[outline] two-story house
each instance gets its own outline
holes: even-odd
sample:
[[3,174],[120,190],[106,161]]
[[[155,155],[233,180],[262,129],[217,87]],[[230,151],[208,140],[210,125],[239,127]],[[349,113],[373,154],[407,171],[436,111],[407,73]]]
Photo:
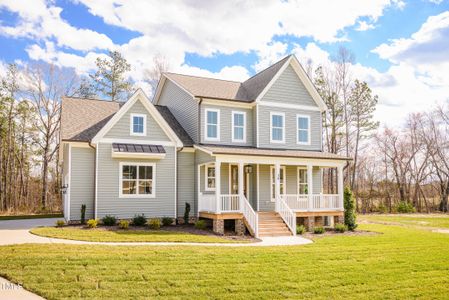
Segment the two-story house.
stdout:
[[[181,220],[187,203],[191,205],[191,216],[212,220],[214,232],[223,233],[225,222],[231,222],[237,232],[242,233],[247,228],[250,233],[259,237],[277,235],[295,235],[297,222],[312,228],[316,222],[330,226],[336,222],[343,222],[343,170],[348,158],[322,151],[322,113],[326,110],[326,106],[295,56],[289,56],[243,82],[230,81],[168,73],[162,75],[152,102],[139,90],[125,103],[65,97],[62,101],[61,143],[64,186],[64,216],[69,221],[79,220],[81,204],[87,205],[87,218],[101,218],[107,214],[126,219],[142,213],[149,217],[172,217]],[[323,168],[335,168],[337,176],[336,194],[323,194]]]

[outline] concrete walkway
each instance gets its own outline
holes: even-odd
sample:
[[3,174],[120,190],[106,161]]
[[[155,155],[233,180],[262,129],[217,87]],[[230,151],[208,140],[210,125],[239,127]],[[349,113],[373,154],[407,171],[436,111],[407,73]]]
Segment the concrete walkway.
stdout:
[[42,237],[30,233],[29,230],[39,226],[53,226],[58,219],[53,218],[51,219],[36,219],[16,220],[0,221],[0,245],[7,245],[31,243],[38,243],[42,244],[47,243],[72,244],[87,245],[129,246],[171,246],[175,245],[190,246],[208,246],[231,247],[252,247],[275,246],[284,246],[303,245],[312,243],[312,241],[301,236],[279,237],[265,237],[261,242],[251,243],[196,243],[174,242],[98,242],[78,241],[62,239]]
[[20,285],[12,283],[4,278],[0,277],[0,300],[9,300],[13,299],[22,300],[42,300],[45,299],[41,297],[26,290]]

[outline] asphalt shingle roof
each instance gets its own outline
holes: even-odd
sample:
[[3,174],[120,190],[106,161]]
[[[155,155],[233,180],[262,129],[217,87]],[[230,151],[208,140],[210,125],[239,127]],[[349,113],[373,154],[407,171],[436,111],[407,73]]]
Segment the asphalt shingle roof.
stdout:
[[156,108],[162,116],[170,126],[175,133],[182,142],[184,146],[185,147],[189,147],[193,146],[194,143],[192,139],[182,126],[174,116],[171,112],[168,107],[165,106],[155,105]]

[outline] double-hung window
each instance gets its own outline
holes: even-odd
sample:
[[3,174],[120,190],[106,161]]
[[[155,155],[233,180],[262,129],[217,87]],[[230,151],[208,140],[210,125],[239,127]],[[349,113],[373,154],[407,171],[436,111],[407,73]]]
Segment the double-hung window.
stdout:
[[273,143],[285,143],[285,114],[283,113],[279,113],[271,112],[270,115],[270,142]]
[[246,112],[239,112],[233,111],[232,114],[232,142],[246,142]]
[[310,118],[309,116],[301,115],[297,115],[297,143],[300,144],[310,144]]
[[213,165],[206,165],[205,172],[205,190],[208,191],[214,191],[215,189],[215,166]]
[[131,114],[130,119],[130,135],[139,136],[145,136],[146,134],[146,115],[144,114]]
[[308,185],[307,170],[308,169],[299,167],[298,170],[298,194],[308,194]]
[[155,164],[151,163],[120,163],[120,197],[155,197]]
[[205,110],[206,118],[206,129],[205,127],[206,138],[204,139],[211,141],[219,141],[220,139],[220,112],[219,110],[211,109],[207,109]]

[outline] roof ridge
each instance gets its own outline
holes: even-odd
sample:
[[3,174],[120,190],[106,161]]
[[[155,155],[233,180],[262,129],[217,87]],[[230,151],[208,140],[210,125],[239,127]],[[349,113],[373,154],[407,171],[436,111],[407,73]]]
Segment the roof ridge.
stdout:
[[65,99],[83,100],[90,101],[99,101],[107,103],[116,103],[120,104],[120,102],[116,101],[109,100],[105,99],[91,98],[80,97],[72,96],[63,96],[60,98]]
[[209,79],[213,80],[222,81],[230,82],[242,84],[244,82],[233,80],[221,79],[209,77],[194,75],[183,74],[179,73],[171,72],[164,72],[161,74],[170,74],[183,76],[190,77],[200,78],[205,79]]
[[241,83],[244,83],[261,74],[277,65],[278,63],[282,62],[282,61],[287,59],[292,56],[294,55],[292,54],[286,56],[285,57],[271,65],[267,67],[261,71],[255,74],[249,78],[247,79],[243,82]]

